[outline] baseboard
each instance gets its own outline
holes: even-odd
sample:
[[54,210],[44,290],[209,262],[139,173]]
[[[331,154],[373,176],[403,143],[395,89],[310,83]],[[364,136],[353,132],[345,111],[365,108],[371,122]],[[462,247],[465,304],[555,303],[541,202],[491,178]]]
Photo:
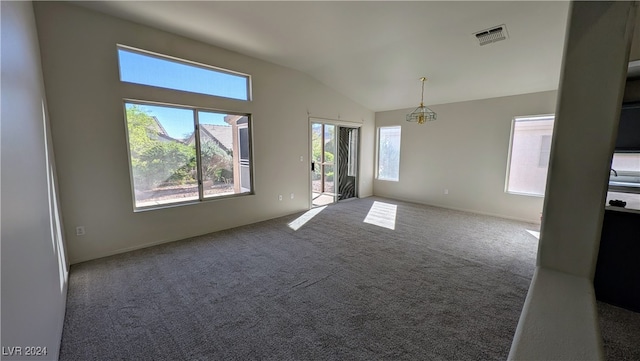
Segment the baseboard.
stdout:
[[452,210],[471,213],[512,220],[523,222],[537,224],[541,224],[540,219],[531,219],[515,217],[472,209],[452,207],[451,206],[434,203],[426,202],[418,200],[412,199],[408,199],[400,197],[394,197],[379,195],[374,195],[374,197],[378,197],[390,199],[411,203],[413,203],[430,206]]

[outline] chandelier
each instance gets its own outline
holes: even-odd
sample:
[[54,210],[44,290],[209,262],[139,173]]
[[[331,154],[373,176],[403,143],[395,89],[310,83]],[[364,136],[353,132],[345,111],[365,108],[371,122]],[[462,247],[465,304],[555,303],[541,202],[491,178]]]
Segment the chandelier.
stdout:
[[419,124],[423,124],[427,121],[431,121],[436,120],[437,114],[430,109],[424,105],[423,101],[424,95],[424,84],[427,79],[426,77],[421,77],[420,80],[422,83],[422,92],[420,106],[412,112],[406,116],[406,121],[411,122],[416,122]]

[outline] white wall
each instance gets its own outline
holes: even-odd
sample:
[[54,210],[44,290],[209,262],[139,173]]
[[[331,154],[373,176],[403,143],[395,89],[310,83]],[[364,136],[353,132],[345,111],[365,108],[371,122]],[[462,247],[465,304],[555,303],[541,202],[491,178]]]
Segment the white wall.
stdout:
[[1,183],[1,267],[2,275],[1,338],[4,355],[16,351],[13,347],[34,346],[47,347],[47,355],[42,357],[16,357],[4,356],[2,360],[23,359],[36,360],[40,359],[49,360],[57,359],[66,305],[67,268],[57,206],[54,165],[50,138],[35,22],[31,2],[13,2],[1,1],[1,160],[2,164]]
[[[49,99],[53,138],[59,172],[61,202],[71,264],[161,242],[172,241],[309,209],[309,116],[363,122],[363,141],[360,183],[360,197],[372,194],[373,141],[369,137],[373,134],[374,113],[320,84],[304,74],[155,29],[125,21],[68,4],[43,2],[35,4],[37,24],[40,37],[46,88]],[[247,105],[237,101],[224,102],[227,111],[250,111],[253,115],[254,161],[254,181],[255,195],[205,202],[200,204],[138,213],[133,212],[122,105],[122,96],[132,96],[134,90],[119,83],[116,47],[118,43],[250,74],[253,80],[253,101]],[[168,91],[159,90],[148,94],[136,94],[148,100],[163,100]],[[77,237],[73,231],[78,224],[86,227],[86,236]],[[185,102],[202,104],[202,96],[185,97]],[[277,194],[287,195],[293,192],[296,199],[277,200]]]
[[[437,120],[421,125],[405,122],[405,116],[415,108],[376,113],[376,126],[402,125],[400,180],[396,182],[374,180],[374,194],[382,196],[439,206],[488,214],[509,218],[539,222],[544,198],[510,194],[504,192],[511,125],[512,119],[516,116],[554,113],[557,91],[537,93],[429,106],[438,116]],[[448,189],[449,195],[444,195],[444,189]]]

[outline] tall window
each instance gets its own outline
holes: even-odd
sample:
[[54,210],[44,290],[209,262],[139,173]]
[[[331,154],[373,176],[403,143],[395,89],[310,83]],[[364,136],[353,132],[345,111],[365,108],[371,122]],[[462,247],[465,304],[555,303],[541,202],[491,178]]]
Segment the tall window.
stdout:
[[[251,166],[251,114],[210,110],[188,105],[169,105],[137,100],[125,100],[124,105],[131,177],[135,209],[156,208],[171,204],[196,202],[217,197],[252,193]],[[118,47],[121,81],[138,84],[142,87],[155,86],[210,95],[214,105],[218,96],[245,100],[249,98],[246,77],[221,73],[217,70],[193,65],[173,59],[164,59],[157,54],[149,55],[141,51],[131,51]],[[242,79],[243,81],[229,80],[229,76]],[[217,78],[216,72],[222,74],[222,78]]]
[[514,118],[512,125],[511,141],[506,187],[506,191],[510,193],[539,196],[543,196],[545,191],[549,160],[554,119],[554,115],[549,116],[521,117]]
[[399,181],[400,150],[401,134],[401,126],[392,126],[390,127],[378,127],[378,143],[377,166],[377,178],[380,180]]

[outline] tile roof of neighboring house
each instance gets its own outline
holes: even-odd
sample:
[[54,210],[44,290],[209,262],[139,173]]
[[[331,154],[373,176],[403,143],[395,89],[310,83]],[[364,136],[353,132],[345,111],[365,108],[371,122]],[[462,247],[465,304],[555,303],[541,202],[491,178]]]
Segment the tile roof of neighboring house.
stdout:
[[164,134],[160,133],[156,133],[155,135],[159,141],[173,142],[184,143],[182,140],[176,139]]
[[168,135],[168,133],[157,118],[158,117],[152,116],[153,121],[154,119],[153,127],[152,131],[154,132],[153,136],[155,136],[157,140],[167,142],[175,142],[184,143],[184,141],[179,139],[174,138]]
[[156,132],[163,135],[168,136],[168,133],[162,125],[156,116],[151,116],[151,117],[154,121],[154,125],[158,128],[154,130],[158,131]]
[[212,141],[216,142],[226,151],[232,151],[233,147],[233,142],[232,127],[230,126],[217,125],[205,124],[200,124],[201,134],[201,142]]

